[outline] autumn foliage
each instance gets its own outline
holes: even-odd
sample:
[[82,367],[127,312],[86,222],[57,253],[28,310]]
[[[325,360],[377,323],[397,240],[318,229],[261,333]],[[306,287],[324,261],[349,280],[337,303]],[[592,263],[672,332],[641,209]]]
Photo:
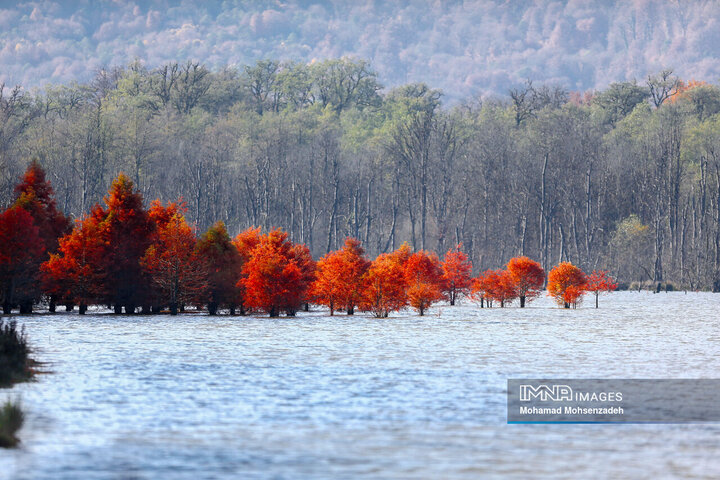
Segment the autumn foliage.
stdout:
[[365,276],[365,286],[361,303],[362,310],[371,312],[377,317],[388,317],[390,313],[402,309],[407,303],[406,280],[403,260],[407,261],[404,250],[379,255],[372,263]]
[[0,287],[4,313],[8,314],[15,304],[19,304],[22,312],[29,313],[33,302],[40,294],[37,280],[38,270],[45,251],[44,243],[30,213],[19,206],[14,206],[0,214]]
[[469,260],[467,255],[461,250],[462,245],[460,244],[446,253],[444,261],[442,263],[442,291],[445,297],[451,305],[455,305],[458,298],[469,295],[472,284],[472,264]]
[[587,277],[586,290],[593,293],[595,297],[595,307],[598,308],[600,293],[606,292],[610,292],[617,289],[617,284],[614,278],[610,276],[609,272],[601,270],[595,270]]
[[587,283],[587,277],[581,269],[569,262],[562,262],[551,270],[548,276],[548,283],[547,287],[549,295],[553,297],[559,305],[569,308],[577,305],[586,291]]
[[32,161],[15,189],[15,203],[0,217],[0,295],[5,313],[9,313],[13,306],[19,305],[21,312],[27,313],[31,312],[33,303],[38,302],[42,293],[39,281],[39,267],[49,253],[55,252],[58,246],[58,238],[69,231],[70,222],[57,208],[51,183],[46,180],[44,171],[37,161]]
[[258,244],[252,249],[251,259],[242,267],[243,278],[238,282],[244,289],[244,303],[247,308],[260,310],[272,316],[276,316],[283,312],[289,315],[294,315],[300,309],[313,277],[314,263],[305,246],[293,244],[288,238],[288,234],[280,230],[274,230],[265,235],[261,235]]
[[518,295],[515,285],[509,273],[505,270],[488,270],[475,279],[473,285],[473,292],[474,298],[478,299],[489,307],[495,302],[499,303],[501,307],[504,307],[515,299]]
[[[105,305],[120,313],[168,311],[175,315],[188,306],[206,309],[212,315],[225,308],[232,313],[263,312],[272,316],[283,314],[291,316],[311,303],[328,307],[331,315],[340,308],[351,315],[358,308],[382,318],[409,306],[421,315],[442,299],[453,305],[460,297],[469,296],[490,307],[497,303],[503,308],[519,297],[521,307],[540,294],[546,277],[539,263],[523,256],[510,259],[505,269],[489,270],[472,279],[472,264],[459,245],[447,252],[442,263],[435,253],[423,250],[414,252],[407,243],[369,262],[359,239],[347,238],[341,249],[329,252],[316,263],[306,245],[295,243],[279,228],[265,233],[253,226],[231,238],[223,221],[213,225],[198,238],[195,227],[186,221],[186,203],[153,201],[148,208],[132,181],[122,173],[113,181],[106,197],[70,228],[70,222],[57,208],[51,187],[40,165],[33,161],[16,188],[16,202],[0,214],[0,296],[5,314],[20,305],[20,312],[29,312],[44,294],[53,312],[55,303],[65,303],[69,310],[77,306],[83,314],[90,305]],[[586,291],[598,294],[613,290],[618,286],[606,271],[594,271],[589,277],[567,261],[555,267],[548,276],[548,292],[563,306],[576,305]]]
[[171,314],[177,314],[180,306],[189,303],[201,303],[206,296],[208,288],[208,272],[207,259],[199,254],[196,250],[196,238],[191,228],[180,213],[175,213],[166,221],[159,224],[153,241],[139,261],[144,272],[149,276],[151,285],[149,302],[154,305],[169,305]]
[[512,258],[508,263],[506,269],[510,282],[513,284],[515,292],[520,301],[520,308],[525,307],[526,300],[531,300],[540,295],[545,279],[545,272],[539,263],[524,256]]
[[442,268],[439,260],[436,254],[421,250],[412,254],[405,263],[404,267],[407,290],[407,296],[409,305],[416,309],[420,316],[434,303],[443,299],[442,286]]
[[333,315],[336,309],[345,309],[349,315],[353,314],[356,307],[360,304],[364,287],[364,276],[370,266],[370,262],[364,258],[364,251],[359,240],[352,238],[347,238],[344,247],[340,250],[328,253],[317,262],[316,278],[312,285],[310,296],[315,303],[326,306],[330,309],[330,314]]
[[195,246],[197,256],[205,261],[205,266],[207,270],[207,306],[209,314],[214,315],[220,307],[227,307],[233,315],[237,306],[244,314],[244,308],[241,291],[237,284],[239,280],[243,262],[244,261],[235,245],[232,241],[223,222],[217,222],[204,233]]

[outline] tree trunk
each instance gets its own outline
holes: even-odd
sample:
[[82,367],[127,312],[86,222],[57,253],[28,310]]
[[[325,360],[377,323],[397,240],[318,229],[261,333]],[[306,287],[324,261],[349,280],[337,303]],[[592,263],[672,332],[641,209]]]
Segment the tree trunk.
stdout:
[[114,307],[114,313],[119,315],[120,314],[122,313],[122,305],[119,304],[115,304]]
[[55,313],[56,311],[56,300],[54,296],[51,296],[49,302],[49,304],[48,309],[50,313]]
[[347,315],[354,315],[354,306],[352,305],[347,308]]
[[597,309],[599,306],[599,292],[596,292],[595,295],[595,305]]
[[71,302],[69,302],[65,304],[65,310],[66,312],[70,312],[74,310],[74,304]]
[[567,309],[571,308],[570,307],[570,304],[566,302],[564,304],[564,308]]
[[32,301],[24,301],[20,304],[19,309],[19,313],[22,314],[31,314],[32,312]]
[[170,314],[173,315],[178,315],[178,304],[176,303],[171,303],[170,306]]
[[523,308],[525,307],[526,296],[522,295],[519,297],[520,301],[520,307]]
[[87,309],[87,305],[82,303],[79,306],[79,314],[83,315],[86,313]]
[[215,315],[217,314],[218,306],[216,302],[210,302],[207,307],[209,315]]

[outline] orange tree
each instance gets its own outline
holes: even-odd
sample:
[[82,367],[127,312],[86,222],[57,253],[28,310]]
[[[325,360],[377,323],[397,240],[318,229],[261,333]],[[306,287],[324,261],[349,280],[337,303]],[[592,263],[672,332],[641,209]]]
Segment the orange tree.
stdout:
[[33,218],[29,212],[18,206],[14,206],[0,213],[0,296],[2,297],[3,313],[9,314],[14,306],[19,304],[21,313],[31,313],[33,301],[40,295],[38,280],[39,268],[45,253],[45,247],[38,228],[34,223]]
[[571,305],[576,306],[585,291],[587,280],[586,276],[581,269],[569,262],[562,262],[551,270],[548,276],[548,283],[547,287],[549,295],[553,297],[559,305],[563,305],[566,308],[570,308]]
[[519,296],[510,274],[506,270],[498,269],[487,274],[486,284],[487,294],[495,301],[499,302],[501,307],[505,307],[507,303],[511,302]]
[[380,254],[371,264],[364,277],[364,289],[360,308],[365,311],[370,311],[377,317],[388,317],[390,312],[397,311],[404,307],[407,303],[406,285],[404,265],[401,261],[405,258],[405,251]]
[[232,242],[238,253],[240,259],[236,285],[238,297],[238,303],[242,314],[245,314],[247,306],[244,301],[245,295],[245,290],[243,282],[241,281],[244,277],[243,266],[248,263],[251,258],[254,248],[260,243],[261,235],[261,227],[250,227],[237,235]]
[[409,304],[418,311],[419,315],[423,316],[425,311],[432,306],[433,303],[442,299],[443,295],[441,290],[442,276],[442,268],[439,260],[436,254],[421,250],[411,255],[405,263],[404,270],[407,289],[407,295]]
[[540,295],[545,278],[545,272],[538,262],[532,260],[524,256],[512,258],[508,263],[506,269],[508,275],[520,300],[520,308],[525,307],[526,299],[529,301]]
[[234,315],[236,306],[241,305],[241,313],[245,313],[241,301],[241,295],[237,284],[242,266],[242,260],[238,251],[228,235],[224,222],[219,221],[212,226],[202,236],[197,243],[196,248],[197,255],[206,262],[208,270],[208,286],[206,302],[208,311],[212,315],[216,314],[218,307],[226,306],[230,309],[230,313]]
[[98,221],[96,216],[89,216],[82,220],[77,222],[72,232],[62,237],[59,241],[59,246],[57,254],[51,254],[49,260],[44,263],[41,268],[42,285],[45,292],[66,303],[69,309],[74,304],[79,305],[79,314],[85,314],[88,305],[97,302],[102,294],[102,289],[105,282],[105,272],[102,268],[103,257],[107,249],[101,229],[102,225]]
[[329,307],[331,316],[336,308],[345,308],[349,316],[353,314],[356,306],[360,303],[363,290],[363,278],[371,263],[364,258],[364,251],[359,240],[348,237],[345,241],[344,247],[340,250],[328,253],[317,262],[316,278],[311,287],[311,296],[316,303]]
[[491,299],[488,294],[489,283],[488,280],[488,275],[492,273],[492,270],[488,270],[479,274],[477,278],[472,279],[471,291],[470,295],[473,300],[480,302],[480,307],[484,309],[486,301],[489,309],[491,306]]
[[599,270],[595,270],[587,277],[586,291],[594,293],[596,309],[599,305],[599,301],[598,299],[601,292],[609,292],[618,288],[614,278],[610,276],[608,271]]
[[238,282],[244,289],[244,303],[247,308],[263,310],[272,317],[277,316],[283,311],[288,315],[294,315],[300,307],[305,299],[310,282],[313,265],[306,247],[293,245],[286,232],[276,229],[265,235],[261,235],[258,243],[252,250],[249,261],[242,268],[243,278]]
[[465,253],[461,251],[461,243],[454,248],[448,251],[442,263],[442,290],[445,297],[451,305],[455,305],[455,303],[460,296],[467,296],[470,292],[472,281],[471,277],[472,265]]

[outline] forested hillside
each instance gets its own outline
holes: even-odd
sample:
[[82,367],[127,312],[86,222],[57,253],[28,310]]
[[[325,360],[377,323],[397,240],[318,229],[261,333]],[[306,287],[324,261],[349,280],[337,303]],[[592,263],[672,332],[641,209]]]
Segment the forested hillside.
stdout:
[[137,58],[155,66],[170,61],[200,60],[214,70],[226,65],[242,66],[267,58],[308,62],[348,56],[370,59],[389,88],[413,81],[427,83],[443,90],[450,101],[476,95],[499,94],[529,78],[544,82],[556,82],[575,90],[606,88],[612,81],[644,80],[648,74],[671,65],[681,77],[715,79],[720,75],[720,29],[720,3],[716,0],[440,0],[387,1],[359,0],[280,1],[276,0],[208,0],[200,2],[173,0],[74,0],[0,4],[0,81],[40,87],[50,82],[90,81],[93,71],[104,66],[126,64]]
[[596,93],[573,93],[558,85],[527,84],[510,92],[509,100],[467,100],[447,107],[439,91],[423,84],[408,84],[382,92],[377,72],[365,61],[347,58],[306,64],[264,61],[239,69],[210,70],[198,63],[169,63],[153,69],[136,62],[124,68],[100,71],[91,82],[56,85],[35,93],[6,89],[0,101],[0,207],[14,200],[13,187],[33,157],[46,168],[62,210],[78,219],[103,197],[111,180],[123,170],[140,189],[145,199],[176,200],[180,195],[189,204],[188,218],[203,232],[217,220],[224,220],[232,236],[249,226],[283,227],[295,242],[306,243],[315,257],[343,246],[346,235],[360,239],[371,256],[398,248],[402,242],[443,253],[460,242],[478,271],[501,266],[517,254],[539,259],[544,267],[568,259],[587,271],[607,267],[624,282],[636,280],[672,281],[694,288],[720,288],[720,89],[714,85],[679,79],[666,70],[641,83],[615,83]]

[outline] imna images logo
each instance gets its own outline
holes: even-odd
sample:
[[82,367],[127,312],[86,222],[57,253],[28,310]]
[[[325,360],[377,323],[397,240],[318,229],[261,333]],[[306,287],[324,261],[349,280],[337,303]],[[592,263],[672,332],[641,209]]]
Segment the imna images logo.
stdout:
[[571,387],[567,385],[549,385],[541,384],[536,386],[525,384],[519,385],[520,397],[520,401],[531,401],[534,399],[538,399],[541,401],[572,401],[573,397],[573,391]]

